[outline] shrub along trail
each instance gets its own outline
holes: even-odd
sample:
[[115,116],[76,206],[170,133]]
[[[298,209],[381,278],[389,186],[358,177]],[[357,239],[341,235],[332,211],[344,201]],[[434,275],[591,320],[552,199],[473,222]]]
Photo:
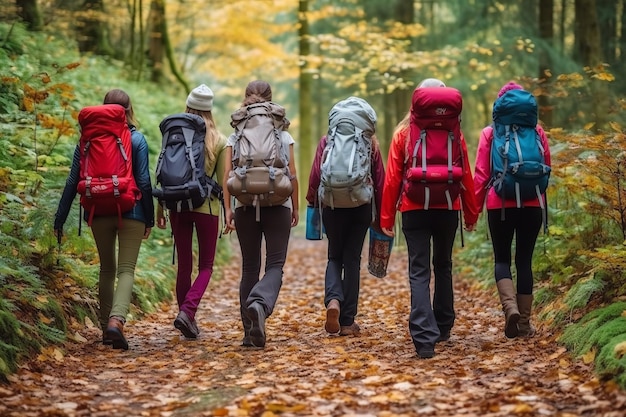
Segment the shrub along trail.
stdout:
[[92,327],[83,327],[74,341],[59,349],[49,349],[12,376],[10,385],[0,385],[0,416],[410,416],[623,416],[626,409],[626,396],[614,384],[595,380],[590,367],[571,357],[544,328],[537,337],[527,340],[508,340],[503,336],[501,314],[496,295],[456,276],[456,302],[457,320],[450,341],[437,346],[434,359],[418,360],[408,334],[409,297],[405,250],[393,253],[387,278],[379,279],[367,274],[364,250],[359,323],[362,329],[361,337],[330,337],[324,332],[323,277],[325,266],[326,241],[309,241],[293,237],[283,286],[274,314],[267,321],[267,344],[264,350],[240,347],[242,332],[239,319],[238,292],[239,263],[237,258],[224,268],[222,279],[211,282],[198,317],[202,333],[197,341],[184,340],[172,324],[177,311],[174,306],[126,325],[130,351],[114,350],[100,343],[101,332]]

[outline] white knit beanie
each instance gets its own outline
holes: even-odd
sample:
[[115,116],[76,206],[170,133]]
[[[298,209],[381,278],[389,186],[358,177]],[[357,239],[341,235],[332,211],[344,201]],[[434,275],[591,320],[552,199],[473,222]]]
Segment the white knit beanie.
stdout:
[[444,87],[446,86],[444,82],[438,79],[434,78],[428,78],[424,80],[419,84],[418,88],[437,87]]
[[186,102],[187,107],[197,110],[202,111],[210,111],[212,110],[214,94],[210,88],[204,84],[202,84],[192,90],[188,96]]

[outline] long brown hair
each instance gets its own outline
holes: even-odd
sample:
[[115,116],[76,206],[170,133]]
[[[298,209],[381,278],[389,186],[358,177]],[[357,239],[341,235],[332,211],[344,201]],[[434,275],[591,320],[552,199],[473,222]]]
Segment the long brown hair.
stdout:
[[136,120],[131,100],[128,94],[124,91],[120,89],[113,89],[108,91],[104,97],[103,104],[118,104],[124,107],[126,113],[127,123],[133,126],[137,126],[137,120]]
[[245,92],[245,96],[242,105],[245,106],[255,103],[265,102],[272,101],[272,93],[271,86],[267,82],[260,80],[256,80],[249,83],[246,88]]

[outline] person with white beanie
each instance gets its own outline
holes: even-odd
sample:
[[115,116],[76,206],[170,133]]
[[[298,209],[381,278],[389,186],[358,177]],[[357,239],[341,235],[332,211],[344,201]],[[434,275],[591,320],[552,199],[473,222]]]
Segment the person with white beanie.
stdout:
[[[211,194],[201,206],[191,211],[181,212],[171,210],[169,214],[176,248],[178,268],[176,282],[176,296],[179,309],[174,325],[187,339],[196,339],[200,332],[196,319],[196,313],[200,302],[211,279],[218,237],[221,202]],[[220,133],[216,127],[212,114],[214,93],[207,85],[201,84],[191,91],[186,100],[186,113],[196,114],[203,118],[206,126],[205,149],[205,171],[208,176],[215,176],[218,183],[222,183],[222,174],[224,170],[226,137]],[[198,245],[198,274],[195,280],[191,280],[193,265],[193,232],[195,226]],[[157,226],[163,230],[166,226],[166,218],[162,205],[157,206]]]

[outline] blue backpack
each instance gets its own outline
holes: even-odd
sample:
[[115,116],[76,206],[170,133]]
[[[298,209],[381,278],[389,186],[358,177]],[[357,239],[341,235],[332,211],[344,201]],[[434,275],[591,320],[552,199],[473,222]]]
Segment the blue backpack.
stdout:
[[491,184],[497,194],[503,198],[503,204],[502,217],[504,217],[504,199],[517,201],[517,207],[522,207],[524,201],[539,199],[541,207],[545,210],[543,197],[548,185],[551,169],[545,162],[545,150],[542,145],[540,137],[536,129],[537,123],[537,103],[535,98],[530,92],[523,90],[510,90],[496,100],[493,107],[493,140],[491,150]]

